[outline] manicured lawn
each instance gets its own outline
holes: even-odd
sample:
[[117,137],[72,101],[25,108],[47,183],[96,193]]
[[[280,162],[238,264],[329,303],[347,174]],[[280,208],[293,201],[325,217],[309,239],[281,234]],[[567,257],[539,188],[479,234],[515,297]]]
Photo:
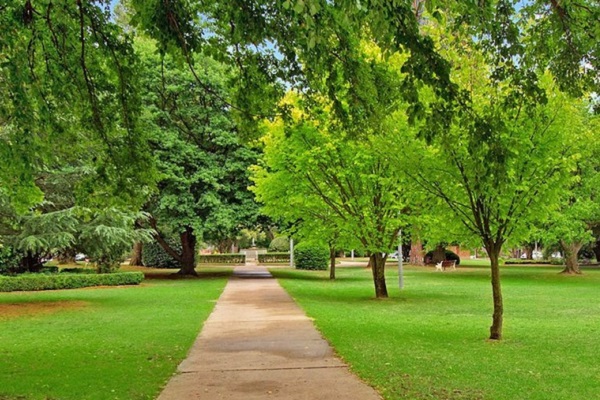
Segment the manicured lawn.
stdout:
[[141,286],[37,292],[0,293],[0,395],[0,399],[119,399],[154,399],[186,354],[224,287],[230,269],[202,269],[202,279],[147,279]]
[[349,362],[356,373],[379,390],[386,399],[569,399],[600,399],[600,270],[586,270],[583,276],[559,276],[560,267],[502,267],[505,304],[505,339],[501,342],[486,341],[492,308],[488,269],[476,266],[461,267],[455,272],[436,272],[430,268],[406,266],[405,289],[399,294],[395,267],[388,265],[387,276],[391,299],[375,300],[369,271],[364,268],[337,268],[338,281],[332,282],[327,279],[327,272],[272,270],[282,284],[300,304],[340,355]]

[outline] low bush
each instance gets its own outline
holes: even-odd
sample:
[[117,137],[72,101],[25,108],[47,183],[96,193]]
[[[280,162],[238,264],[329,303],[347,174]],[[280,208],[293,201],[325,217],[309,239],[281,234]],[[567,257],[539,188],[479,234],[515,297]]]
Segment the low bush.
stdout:
[[304,242],[297,245],[294,249],[294,263],[296,269],[313,270],[326,270],[328,266],[329,256],[329,251],[326,246]]
[[290,259],[290,253],[288,252],[278,252],[274,253],[258,254],[258,262],[261,263],[289,263]]
[[45,266],[41,268],[39,272],[42,273],[46,274],[50,274],[59,273],[59,267],[57,266]]
[[[171,269],[176,269],[180,268],[179,263],[170,255],[166,252],[158,242],[154,241],[143,245],[142,254],[142,262],[144,266],[149,267]],[[181,242],[172,239],[167,240],[167,243],[176,251],[181,253]]]
[[269,253],[270,252],[284,252],[289,251],[290,247],[290,243],[288,238],[284,236],[280,236],[273,239],[270,244],[268,248]]
[[85,273],[89,274],[93,272],[90,269],[86,268],[64,268],[60,270],[60,273],[70,273],[74,274]]
[[538,265],[551,264],[551,260],[538,260],[518,259],[509,259],[505,261],[506,266],[507,265]]
[[241,264],[245,263],[245,254],[213,254],[209,255],[199,255],[199,263],[204,263],[225,264]]
[[0,277],[0,292],[25,291],[53,290],[62,289],[71,289],[96,286],[136,285],[142,282],[144,275],[140,272],[122,272],[124,273],[101,274],[55,274],[51,275],[39,274],[26,274],[14,277]]

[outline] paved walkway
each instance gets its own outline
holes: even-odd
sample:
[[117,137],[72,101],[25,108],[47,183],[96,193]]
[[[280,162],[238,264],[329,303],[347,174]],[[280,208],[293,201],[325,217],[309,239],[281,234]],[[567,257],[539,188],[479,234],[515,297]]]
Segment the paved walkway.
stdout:
[[250,265],[236,268],[233,276],[228,283],[186,359],[178,366],[178,373],[170,380],[158,400],[220,399],[241,400],[265,399],[308,400],[381,400],[375,391],[349,372],[347,367],[339,358],[335,357],[331,348],[316,330],[312,322],[264,268]]

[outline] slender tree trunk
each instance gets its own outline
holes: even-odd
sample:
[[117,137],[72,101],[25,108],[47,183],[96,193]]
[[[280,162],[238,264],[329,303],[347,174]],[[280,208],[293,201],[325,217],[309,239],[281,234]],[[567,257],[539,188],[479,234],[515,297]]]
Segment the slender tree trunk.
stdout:
[[501,247],[493,243],[486,244],[486,249],[490,258],[491,264],[491,279],[493,298],[493,312],[492,325],[490,328],[490,340],[502,340],[503,316],[503,301],[501,287],[499,264],[499,256]]
[[143,266],[142,258],[143,244],[142,242],[137,242],[135,243],[134,243],[133,247],[129,264],[131,266]]
[[423,246],[421,240],[417,238],[411,241],[410,257],[410,264],[415,265],[424,266],[424,255]]
[[384,257],[382,253],[378,252],[373,252],[370,257],[370,263],[372,268],[372,272],[375,289],[376,298],[388,298],[388,295],[385,278],[385,263],[386,257]]
[[195,271],[196,263],[196,237],[191,227],[186,227],[186,230],[180,234],[180,238],[182,247],[181,263],[181,268],[178,274],[183,275],[188,275],[197,276],[197,272]]
[[329,247],[330,255],[330,279],[333,280],[335,279],[335,260],[336,256],[335,247],[330,245]]
[[581,242],[568,243],[561,240],[560,243],[561,248],[564,254],[565,265],[565,269],[560,273],[567,274],[581,274],[578,262],[578,253],[582,246]]

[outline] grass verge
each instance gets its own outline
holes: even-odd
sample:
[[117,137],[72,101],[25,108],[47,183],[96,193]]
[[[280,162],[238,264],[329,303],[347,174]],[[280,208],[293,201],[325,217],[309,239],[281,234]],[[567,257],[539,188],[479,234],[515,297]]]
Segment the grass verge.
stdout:
[[560,267],[502,267],[505,303],[505,339],[499,343],[486,340],[491,319],[492,305],[488,269],[477,266],[462,268],[455,272],[436,273],[431,267],[405,267],[405,288],[400,294],[396,284],[398,277],[395,268],[389,266],[386,272],[391,297],[386,300],[374,300],[370,271],[363,268],[338,268],[336,281],[329,281],[326,272],[283,270],[271,270],[281,283],[315,321],[318,328],[358,375],[378,389],[386,399],[540,399],[585,399],[600,398],[600,340],[600,270],[587,270],[583,276],[559,276]]
[[0,399],[117,399],[130,400],[155,398],[187,353],[205,320],[211,311],[226,282],[228,269],[200,270],[201,279],[153,279],[134,287],[80,289],[64,291],[0,293],[0,344]]

